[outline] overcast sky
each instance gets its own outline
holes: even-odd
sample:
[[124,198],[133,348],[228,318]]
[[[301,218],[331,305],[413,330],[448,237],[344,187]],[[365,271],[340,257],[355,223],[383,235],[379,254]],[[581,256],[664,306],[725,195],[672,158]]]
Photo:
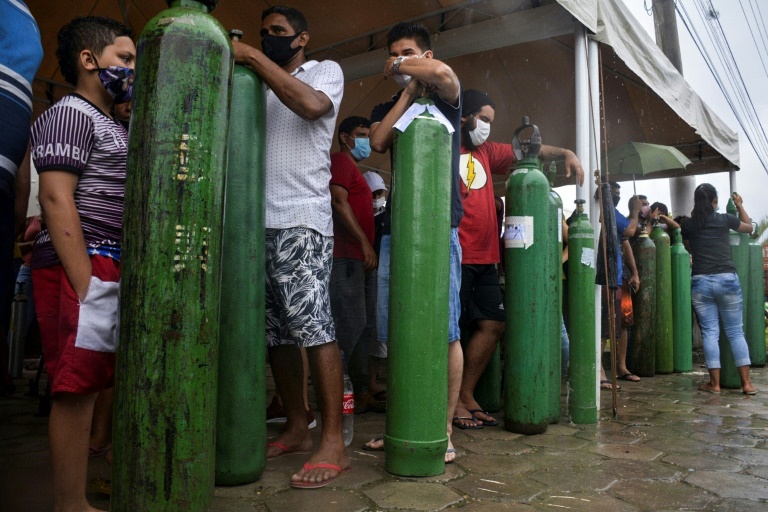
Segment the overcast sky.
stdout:
[[[739,133],[741,168],[737,173],[737,191],[743,196],[745,209],[756,222],[768,215],[768,175],[762,167],[713,77],[686,29],[678,17],[678,28],[685,79],[699,95],[728,126]],[[711,0],[719,15],[721,24],[763,125],[768,127],[768,97],[765,93],[768,88],[768,78],[762,66],[743,13],[736,0]],[[668,179],[637,181],[637,192],[648,196],[651,202],[657,200],[670,205]],[[646,13],[643,0],[620,0],[626,5],[654,42],[655,40],[653,17]],[[721,198],[729,193],[729,181],[727,172],[697,177],[697,183],[710,182],[718,189]],[[706,38],[703,25],[695,13],[694,0],[683,0],[689,13],[694,19],[700,35]],[[573,204],[575,193],[574,187],[564,187],[558,190],[563,196],[566,209]],[[624,184],[626,190],[619,210],[626,210],[626,199],[631,194],[631,181]],[[757,0],[761,5],[764,18],[768,23],[768,2]],[[741,0],[749,13],[748,0]],[[646,0],[646,4],[650,7],[652,0]],[[709,47],[710,55],[715,55]]]

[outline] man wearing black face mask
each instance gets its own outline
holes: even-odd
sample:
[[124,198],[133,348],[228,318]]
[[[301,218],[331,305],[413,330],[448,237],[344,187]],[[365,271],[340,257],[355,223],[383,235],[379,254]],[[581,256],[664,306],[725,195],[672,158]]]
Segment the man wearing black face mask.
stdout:
[[[267,457],[273,458],[290,453],[312,452],[307,463],[291,479],[291,486],[297,488],[316,488],[325,486],[349,470],[349,460],[342,438],[342,363],[331,313],[329,289],[333,249],[333,228],[330,190],[330,150],[343,91],[343,75],[340,67],[333,61],[306,61],[304,50],[309,40],[306,19],[297,9],[275,6],[262,12],[262,51],[234,41],[235,61],[250,66],[267,84],[266,199],[266,339],[278,393],[282,397],[287,417],[286,430],[277,441],[268,444]],[[319,445],[313,448],[302,398],[302,362],[298,346],[306,348],[323,420]]]

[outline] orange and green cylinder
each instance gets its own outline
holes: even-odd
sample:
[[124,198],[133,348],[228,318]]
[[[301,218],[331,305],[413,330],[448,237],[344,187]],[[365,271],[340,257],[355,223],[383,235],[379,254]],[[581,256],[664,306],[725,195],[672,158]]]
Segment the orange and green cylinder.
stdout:
[[[423,477],[441,474],[445,471],[444,455],[447,448],[447,383],[450,223],[451,183],[451,136],[443,125],[425,110],[402,132],[396,131],[394,146],[394,164],[392,201],[391,256],[388,357],[389,361],[387,414],[385,436],[385,469],[394,475]],[[425,107],[433,103],[426,97],[416,101]]]
[[[263,83],[257,75],[245,66],[236,65],[233,74],[224,213],[222,260],[221,295],[215,477],[216,485],[243,485],[258,480],[266,466],[265,304],[265,103]],[[243,33],[232,30],[229,35],[236,41]]]
[[118,348],[115,390],[114,454],[111,511],[206,511],[212,502],[214,483],[215,441],[223,207],[233,54],[227,33],[208,12],[217,2],[178,1],[149,21],[139,38],[126,180],[120,312],[120,343]]
[[577,200],[577,213],[569,227],[568,234],[568,294],[570,355],[569,378],[569,414],[572,421],[577,424],[593,424],[597,422],[598,408],[596,391],[597,387],[595,306],[595,254],[594,231],[588,217],[583,210],[584,200]]
[[673,338],[673,371],[677,373],[688,372],[692,371],[692,313],[691,290],[691,274],[690,255],[685,248],[682,242],[681,229],[675,229],[673,235],[673,243],[671,250],[672,296]]
[[671,256],[670,247],[670,236],[657,224],[653,227],[650,237],[656,247],[656,302],[655,315],[656,325],[655,348],[655,374],[671,374],[674,368],[673,355],[673,330],[672,291]]

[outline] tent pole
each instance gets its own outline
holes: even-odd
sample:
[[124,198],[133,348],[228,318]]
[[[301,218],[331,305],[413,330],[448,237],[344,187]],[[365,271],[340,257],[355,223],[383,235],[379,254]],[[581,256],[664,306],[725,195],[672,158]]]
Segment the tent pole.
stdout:
[[[576,154],[582,163],[590,162],[590,100],[589,81],[587,59],[587,38],[586,29],[581,22],[575,20],[574,25],[575,86],[575,122]],[[588,199],[590,186],[577,186],[576,193],[576,200],[585,200],[587,214],[592,213]],[[590,165],[587,169],[587,174],[595,168]],[[591,181],[588,177],[585,181],[589,183]]]
[[[589,171],[587,175],[600,168],[599,157],[599,150],[601,137],[600,128],[599,58],[599,43],[588,37],[588,71],[590,115],[589,120]],[[589,187],[589,193],[586,203],[595,238],[593,247],[598,248],[598,239],[600,232],[599,206],[594,198],[597,186],[593,179],[588,179]],[[595,359],[601,364],[601,301],[601,289],[600,285],[595,285],[594,295],[595,305]],[[596,403],[599,411],[601,395],[599,386],[601,366],[596,365]]]

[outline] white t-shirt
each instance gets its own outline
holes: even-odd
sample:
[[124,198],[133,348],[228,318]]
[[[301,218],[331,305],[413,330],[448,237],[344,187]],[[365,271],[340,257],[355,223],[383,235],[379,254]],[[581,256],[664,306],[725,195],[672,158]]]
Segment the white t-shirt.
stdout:
[[304,120],[284,105],[274,92],[268,89],[266,101],[267,132],[266,161],[266,229],[282,229],[294,227],[305,227],[313,229],[325,236],[333,236],[333,228],[330,189],[330,153],[339,106],[342,100],[344,81],[342,70],[336,62],[330,61],[312,61],[305,62],[292,75],[329,97],[333,106],[325,115],[314,121]]

